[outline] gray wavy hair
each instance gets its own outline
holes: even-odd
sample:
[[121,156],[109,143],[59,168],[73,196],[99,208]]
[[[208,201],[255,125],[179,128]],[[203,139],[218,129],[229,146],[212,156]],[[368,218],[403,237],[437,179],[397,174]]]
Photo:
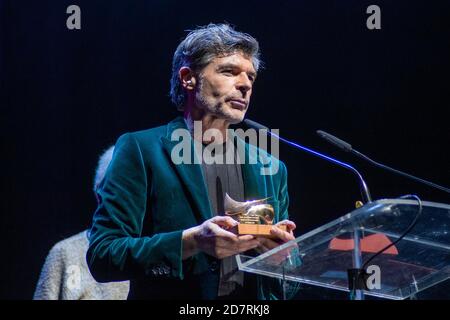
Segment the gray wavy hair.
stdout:
[[99,160],[97,166],[93,183],[93,189],[94,193],[96,192],[106,173],[106,171],[112,159],[113,153],[115,146],[113,146],[115,145],[111,146],[103,152],[99,158]]
[[241,51],[247,56],[252,58],[253,65],[256,71],[260,68],[261,62],[260,58],[259,45],[256,39],[248,34],[236,31],[233,27],[227,24],[210,24],[200,27],[190,31],[186,37],[178,46],[174,54],[172,64],[172,71],[170,97],[172,101],[176,106],[178,110],[182,111],[186,101],[187,95],[183,87],[179,78],[179,70],[183,67],[188,67],[192,69],[194,73],[198,73],[212,61],[215,57],[231,55],[237,51]]

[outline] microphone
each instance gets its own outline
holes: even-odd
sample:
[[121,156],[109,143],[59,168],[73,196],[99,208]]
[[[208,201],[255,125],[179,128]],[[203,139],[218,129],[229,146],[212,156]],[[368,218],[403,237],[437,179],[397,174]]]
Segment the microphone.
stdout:
[[281,137],[274,133],[270,131],[268,127],[249,119],[245,119],[244,122],[248,127],[258,130],[265,130],[268,134],[289,145],[330,162],[347,169],[353,172],[357,176],[359,181],[360,191],[363,197],[365,203],[372,202],[371,196],[367,185],[362,176],[355,168],[348,164],[340,161],[331,157],[313,150],[306,147],[290,141]]
[[[354,173],[358,177],[360,189],[362,195],[365,203],[369,203],[372,202],[371,196],[368,187],[360,173],[355,168],[348,164],[340,161],[331,157],[285,139],[270,131],[268,127],[246,118],[243,122],[248,126],[257,130],[265,130],[268,134],[289,145],[325,160],[347,169]],[[348,275],[349,289],[351,293],[351,297],[360,300],[364,299],[364,294],[362,290],[353,285],[353,284],[362,282],[359,280],[364,275],[364,271],[361,269],[362,265],[362,260],[360,240],[360,231],[354,229],[353,236],[354,245],[353,256],[353,269],[348,269]]]
[[352,148],[351,144],[348,143],[328,133],[318,129],[317,133],[320,137],[324,139],[330,143],[345,151],[345,152],[349,152],[367,161],[373,165],[394,173],[424,184],[448,193],[450,193],[450,189],[439,185],[429,181],[401,171],[375,161],[363,154]]

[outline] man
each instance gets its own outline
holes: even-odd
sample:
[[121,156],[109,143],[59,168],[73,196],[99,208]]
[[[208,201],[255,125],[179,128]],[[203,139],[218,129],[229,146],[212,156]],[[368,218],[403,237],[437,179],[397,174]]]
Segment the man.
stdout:
[[[246,298],[273,299],[281,297],[280,281],[241,273],[236,268],[235,255],[250,250],[262,252],[293,239],[294,223],[287,220],[288,197],[285,166],[278,160],[239,139],[235,143],[243,148],[249,157],[259,154],[277,165],[278,173],[271,175],[260,175],[261,164],[235,164],[175,163],[173,151],[178,142],[172,139],[175,130],[191,130],[199,123],[203,134],[214,128],[220,135],[189,135],[189,145],[196,150],[214,145],[224,145],[227,150],[234,145],[227,131],[229,125],[241,122],[248,108],[259,65],[259,45],[253,37],[236,31],[228,25],[211,24],[190,32],[174,53],[171,86],[171,99],[184,115],[164,126],[138,132],[124,134],[117,142],[113,159],[99,192],[100,204],[94,216],[87,259],[92,273],[98,281],[106,281],[131,279],[129,299],[163,299],[176,298],[187,299]],[[275,221],[286,226],[287,232],[275,227],[271,231],[275,240],[248,235],[240,236],[230,232],[238,223],[224,214],[223,197],[226,192],[239,201],[254,199],[269,198],[275,210]]]
[[[85,258],[88,247],[88,230],[86,230],[59,242],[53,246],[49,253],[43,266],[33,298],[35,300],[123,300],[127,298],[129,289],[129,281],[106,283],[100,283],[96,282],[90,273]],[[114,146],[110,146],[100,157],[95,176],[93,189],[95,193],[102,179],[111,160]]]

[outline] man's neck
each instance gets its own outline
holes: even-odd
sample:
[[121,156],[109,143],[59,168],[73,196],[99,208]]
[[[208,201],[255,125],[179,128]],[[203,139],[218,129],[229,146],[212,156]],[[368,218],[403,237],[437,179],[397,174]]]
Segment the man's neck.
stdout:
[[[229,122],[225,120],[206,113],[200,110],[192,110],[184,112],[184,118],[188,127],[195,139],[204,144],[209,144],[211,143],[218,144],[226,142],[228,137],[227,134],[227,130],[229,127]],[[193,134],[194,126],[194,121],[201,121],[201,130],[202,128],[201,137]],[[214,129],[218,130],[221,134],[221,138],[216,136],[212,137],[205,136],[205,132],[210,129]]]

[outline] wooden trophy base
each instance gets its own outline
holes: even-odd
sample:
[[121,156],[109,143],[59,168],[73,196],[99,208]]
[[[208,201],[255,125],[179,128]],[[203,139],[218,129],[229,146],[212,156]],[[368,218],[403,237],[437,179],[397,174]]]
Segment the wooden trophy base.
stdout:
[[[270,231],[271,229],[274,225],[260,224],[247,224],[241,223],[233,230],[236,234],[241,235],[250,235],[261,236],[270,238],[274,238]],[[276,227],[284,231],[286,231],[287,230],[285,225],[280,225]]]

